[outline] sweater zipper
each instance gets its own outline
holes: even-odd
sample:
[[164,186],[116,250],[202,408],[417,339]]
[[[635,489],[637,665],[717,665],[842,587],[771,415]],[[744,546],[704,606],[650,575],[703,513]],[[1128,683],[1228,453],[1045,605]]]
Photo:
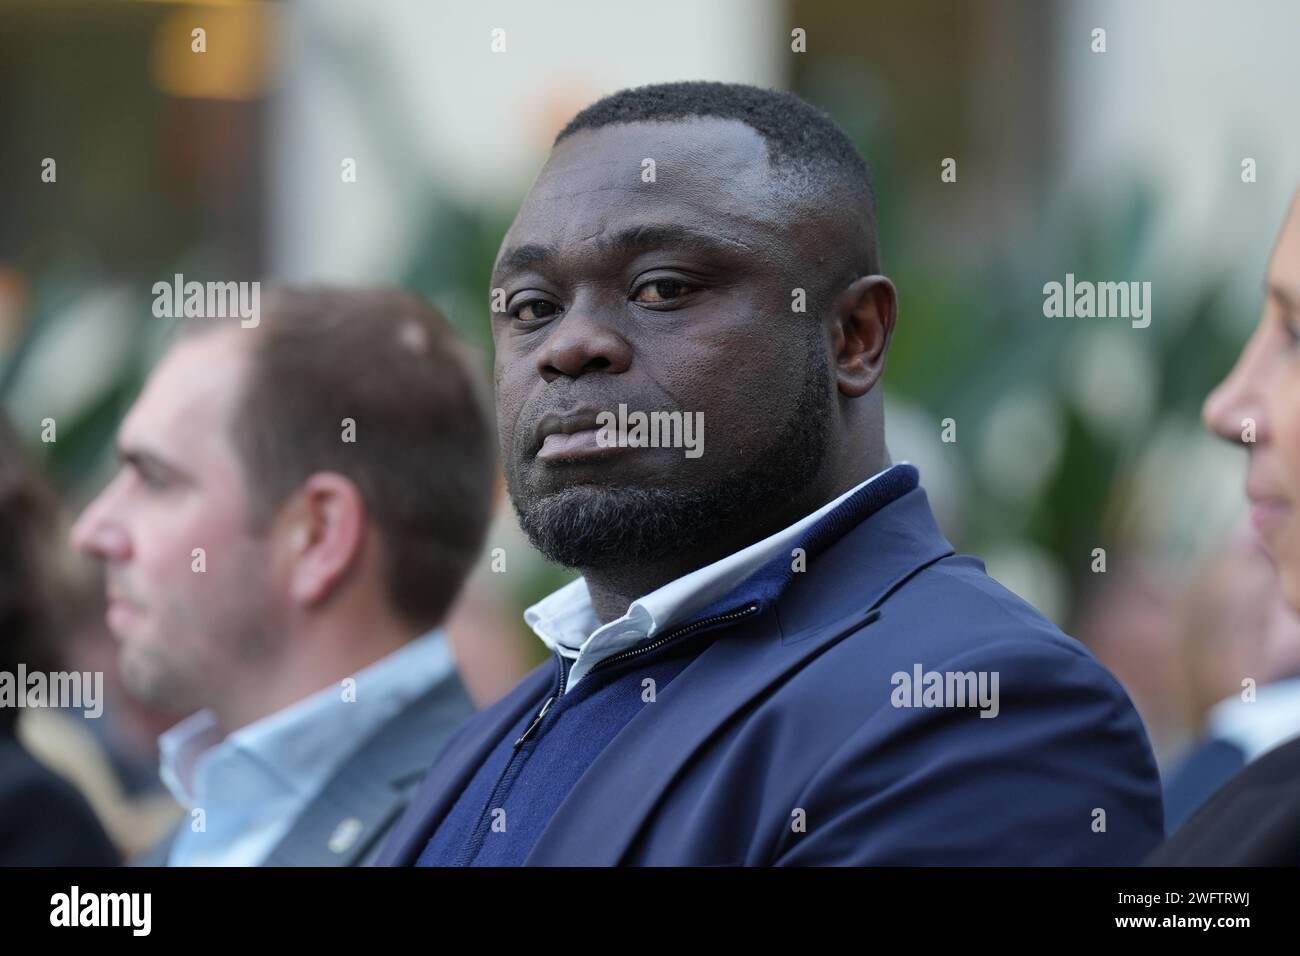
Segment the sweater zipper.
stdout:
[[[589,676],[610,665],[616,664],[659,649],[666,644],[706,627],[743,618],[757,611],[758,604],[750,604],[743,608],[730,612],[703,619],[678,629],[643,647],[632,648],[603,659],[594,665],[586,674]],[[513,745],[516,750],[525,742],[540,724],[554,702],[564,695],[568,672],[568,668],[561,667],[561,682],[558,692],[547,700],[528,727]]]
[[[529,725],[514,743],[510,757],[495,785],[471,835],[469,842],[458,856],[458,865],[468,865],[478,854],[486,837],[484,824],[509,781],[513,780],[512,770],[521,747],[539,726],[554,704],[564,696],[570,666],[565,665],[565,659],[556,651],[560,664],[560,675],[558,689],[548,697]],[[757,611],[758,604],[750,604],[737,610],[703,619],[675,630],[646,646],[627,650],[601,660],[588,671],[588,676],[605,666],[624,661],[658,649],[670,642],[697,632],[703,628],[744,618]]]
[[482,847],[487,835],[483,825],[497,804],[498,799],[512,777],[511,770],[513,769],[520,745],[540,722],[554,702],[563,694],[567,681],[568,670],[563,657],[556,650],[555,654],[559,670],[558,689],[549,696],[520,738],[515,742],[506,765],[496,781],[487,801],[476,822],[475,826],[456,859],[455,865],[468,866],[476,858]]
[[560,663],[560,677],[557,691],[548,698],[523,733],[514,743],[513,749],[517,750],[540,723],[554,702],[563,696],[567,682],[568,673],[570,668],[565,663],[563,656],[557,650],[556,655]]
[[603,659],[596,664],[588,671],[589,675],[609,665],[623,661],[657,649],[668,643],[702,628],[716,624],[740,619],[758,610],[758,604],[751,604],[741,609],[701,620],[670,633],[646,646],[627,650]]

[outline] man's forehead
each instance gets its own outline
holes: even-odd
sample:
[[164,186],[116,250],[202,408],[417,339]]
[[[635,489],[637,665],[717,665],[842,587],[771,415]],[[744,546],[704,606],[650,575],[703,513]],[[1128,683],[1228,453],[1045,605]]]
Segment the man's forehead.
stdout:
[[706,118],[679,121],[620,124],[575,133],[557,145],[522,205],[502,247],[502,254],[524,244],[562,245],[621,235],[633,229],[692,224],[742,240],[747,233],[771,231],[776,214],[766,144],[758,132],[738,121]]
[[619,175],[630,161],[638,173],[643,160],[689,162],[687,170],[722,175],[765,173],[768,167],[767,142],[758,131],[739,120],[714,117],[689,117],[679,119],[610,124],[602,127],[578,130],[554,146],[539,178],[539,183],[560,174],[575,176],[595,176],[600,173]]
[[1278,250],[1285,247],[1289,250],[1293,249],[1300,241],[1300,194],[1298,192],[1289,209],[1279,234],[1277,245]]
[[120,444],[126,447],[138,442],[152,447],[185,448],[219,444],[242,385],[246,355],[235,339],[237,332],[222,330],[180,340],[165,354],[149,377],[139,397],[124,420],[119,433]]
[[1300,194],[1295,198],[1280,231],[1268,264],[1268,284],[1273,295],[1279,296],[1287,303],[1300,305]]
[[770,187],[770,169],[765,141],[757,131],[737,120],[702,119],[617,124],[592,130],[580,130],[556,145],[526,198],[526,202],[568,201],[571,197],[604,192],[632,193],[650,198],[695,193],[717,197],[717,191],[761,200]]

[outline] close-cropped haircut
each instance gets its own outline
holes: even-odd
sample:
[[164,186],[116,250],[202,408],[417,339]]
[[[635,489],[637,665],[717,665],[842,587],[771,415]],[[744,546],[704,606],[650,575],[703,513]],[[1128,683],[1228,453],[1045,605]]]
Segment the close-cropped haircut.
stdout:
[[864,158],[844,131],[827,114],[794,94],[742,84],[693,81],[656,84],[623,90],[604,97],[579,112],[557,135],[555,145],[582,130],[597,130],[611,125],[645,122],[670,122],[698,118],[739,120],[759,133],[766,143],[768,160],[778,179],[776,187],[793,197],[813,198],[832,205],[854,218],[861,241],[853,269],[862,275],[880,272],[874,187]]

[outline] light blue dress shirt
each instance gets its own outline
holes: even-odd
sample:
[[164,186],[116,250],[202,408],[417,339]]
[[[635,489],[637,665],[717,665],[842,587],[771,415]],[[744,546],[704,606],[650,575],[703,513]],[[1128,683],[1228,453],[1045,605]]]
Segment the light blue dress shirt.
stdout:
[[162,781],[187,812],[170,850],[168,866],[257,866],[263,862],[343,762],[405,706],[455,671],[455,663],[443,631],[435,628],[348,678],[356,683],[329,686],[277,712],[221,737],[211,710],[198,711],[159,736]]
[[845,500],[891,469],[886,468],[788,527],[741,550],[668,583],[632,602],[624,616],[602,625],[593,607],[585,578],[578,578],[529,607],[524,614],[525,620],[548,648],[573,661],[565,689],[566,694],[601,660],[680,624],[728,593],[779,553],[789,554],[803,533]]

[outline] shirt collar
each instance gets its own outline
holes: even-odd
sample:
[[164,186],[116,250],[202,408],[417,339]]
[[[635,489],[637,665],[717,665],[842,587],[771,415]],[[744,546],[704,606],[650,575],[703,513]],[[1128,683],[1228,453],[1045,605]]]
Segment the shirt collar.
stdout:
[[352,675],[353,685],[332,684],[268,716],[221,737],[215,714],[206,708],[186,718],[159,736],[160,776],[175,799],[185,807],[210,804],[209,794],[219,777],[225,777],[251,799],[308,794],[317,792],[335,770],[362,742],[415,698],[453,672],[455,665],[443,631],[437,627]]
[[1208,737],[1224,739],[1239,747],[1245,755],[1246,762],[1251,762],[1269,750],[1300,732],[1300,676],[1258,686],[1254,699],[1244,700],[1240,693],[1232,695],[1214,706],[1209,712],[1205,721]]
[[906,462],[901,462],[880,471],[795,523],[745,548],[668,583],[632,602],[624,616],[602,625],[594,609],[585,577],[576,579],[525,610],[524,619],[549,649],[575,661],[566,688],[566,692],[593,666],[602,659],[679,624],[734,590],[739,584],[787,550],[815,524],[862,489]]

